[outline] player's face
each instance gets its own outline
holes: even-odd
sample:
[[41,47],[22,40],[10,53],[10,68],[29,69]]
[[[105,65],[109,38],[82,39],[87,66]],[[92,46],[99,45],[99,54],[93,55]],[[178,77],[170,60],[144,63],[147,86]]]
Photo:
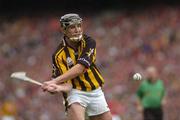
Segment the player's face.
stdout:
[[152,80],[150,81],[155,82],[157,78],[157,72],[155,71],[149,71],[147,75],[149,80]]
[[80,41],[80,40],[82,37],[83,29],[82,28],[82,24],[81,23],[79,24],[75,24],[68,26],[66,30],[65,31],[66,36],[71,40],[74,42],[76,42]]

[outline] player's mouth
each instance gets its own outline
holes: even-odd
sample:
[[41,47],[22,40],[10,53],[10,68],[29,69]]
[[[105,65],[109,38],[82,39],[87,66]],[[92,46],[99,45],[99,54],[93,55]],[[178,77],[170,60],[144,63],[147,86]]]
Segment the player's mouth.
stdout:
[[77,33],[72,35],[74,37],[78,37],[82,35],[82,31],[81,33]]

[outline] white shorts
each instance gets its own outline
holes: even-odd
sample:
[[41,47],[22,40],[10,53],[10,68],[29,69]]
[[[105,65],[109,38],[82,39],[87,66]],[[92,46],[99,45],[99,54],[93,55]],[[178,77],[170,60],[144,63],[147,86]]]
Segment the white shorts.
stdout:
[[88,92],[77,90],[76,89],[72,89],[68,96],[67,100],[68,102],[68,106],[69,106],[74,103],[78,103],[84,107],[86,108],[86,113],[88,116],[92,116],[99,115],[108,111],[110,111],[109,107],[108,106],[101,88],[98,88],[98,89]]

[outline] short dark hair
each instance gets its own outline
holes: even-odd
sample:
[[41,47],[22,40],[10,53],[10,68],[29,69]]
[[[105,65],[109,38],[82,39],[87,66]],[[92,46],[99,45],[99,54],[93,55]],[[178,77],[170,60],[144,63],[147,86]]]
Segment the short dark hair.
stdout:
[[60,19],[61,27],[64,29],[70,25],[76,24],[80,24],[82,22],[82,18],[77,14],[71,13],[70,14],[66,14],[61,17]]

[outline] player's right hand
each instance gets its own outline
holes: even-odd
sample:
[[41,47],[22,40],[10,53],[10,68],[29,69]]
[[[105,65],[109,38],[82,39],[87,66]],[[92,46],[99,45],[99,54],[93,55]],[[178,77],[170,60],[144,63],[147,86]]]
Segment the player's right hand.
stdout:
[[52,94],[59,92],[57,91],[58,85],[55,84],[50,82],[46,82],[44,83],[43,83],[42,87],[40,88],[42,88],[44,92],[48,92]]
[[47,91],[51,83],[52,84],[54,83],[51,81],[46,81],[48,82],[44,82],[41,87],[45,93],[45,91]]

